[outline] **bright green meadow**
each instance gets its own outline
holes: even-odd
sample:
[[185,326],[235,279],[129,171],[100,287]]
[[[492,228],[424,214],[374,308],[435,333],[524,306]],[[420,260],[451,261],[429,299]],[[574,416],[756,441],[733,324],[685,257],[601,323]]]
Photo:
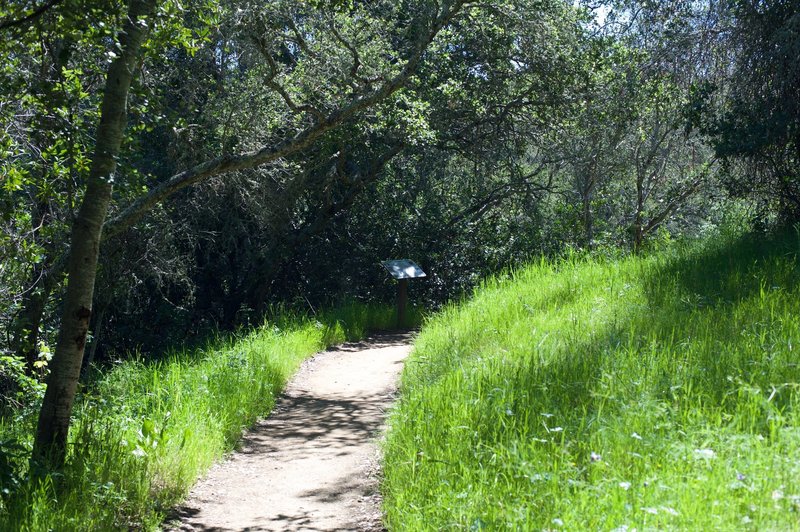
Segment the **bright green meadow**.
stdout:
[[370,330],[391,328],[395,318],[391,307],[351,304],[311,319],[276,313],[277,317],[258,329],[209,342],[205,348],[177,352],[157,362],[125,361],[89,383],[80,396],[71,433],[71,448],[67,466],[61,475],[48,477],[43,485],[33,489],[28,481],[27,464],[38,404],[35,400],[9,417],[0,417],[0,482],[4,490],[0,502],[0,530],[42,531],[156,529],[170,507],[183,498],[193,483],[213,462],[232,449],[245,428],[270,412],[281,389],[306,357],[330,345],[362,337]]
[[800,277],[798,232],[793,230],[774,236],[719,236],[701,243],[679,245],[644,256],[603,259],[573,256],[559,261],[545,261],[486,282],[469,301],[446,309],[425,324],[403,374],[400,400],[392,415],[386,444],[384,492],[390,530],[800,530]]

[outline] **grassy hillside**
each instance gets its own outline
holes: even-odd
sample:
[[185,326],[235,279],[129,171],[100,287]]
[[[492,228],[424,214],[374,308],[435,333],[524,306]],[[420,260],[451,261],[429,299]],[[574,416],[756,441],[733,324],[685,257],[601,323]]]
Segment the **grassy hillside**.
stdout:
[[[27,465],[38,402],[28,397],[29,405],[0,417],[0,530],[119,530],[156,528],[171,505],[180,500],[196,479],[240,438],[243,429],[270,412],[280,391],[304,358],[332,344],[363,337],[368,330],[391,328],[395,318],[392,308],[353,304],[317,317],[319,321],[280,315],[257,330],[209,343],[204,349],[174,353],[163,361],[148,363],[128,359],[93,381],[80,396],[71,433],[71,450],[64,474],[50,478],[36,489],[28,483]],[[410,318],[418,320],[417,312]]]
[[798,233],[791,231],[777,237],[717,238],[708,242],[640,258],[613,260],[570,259],[553,263],[543,262],[485,284],[468,303],[446,310],[425,325],[403,375],[401,401],[392,416],[386,449],[385,502],[390,529],[585,530],[682,529],[705,530],[784,530],[800,528],[800,276]]

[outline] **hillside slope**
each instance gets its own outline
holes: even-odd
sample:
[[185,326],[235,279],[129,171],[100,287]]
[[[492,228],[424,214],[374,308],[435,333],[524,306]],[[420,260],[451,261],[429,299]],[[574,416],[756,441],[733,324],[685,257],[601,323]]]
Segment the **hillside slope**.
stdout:
[[512,275],[488,281],[470,301],[442,312],[424,327],[403,375],[401,401],[391,417],[386,453],[384,492],[390,529],[568,529],[572,530],[693,529],[797,529],[800,525],[800,392],[800,274],[797,231],[774,237],[719,238],[641,258],[602,261],[576,258],[555,263],[540,262]]

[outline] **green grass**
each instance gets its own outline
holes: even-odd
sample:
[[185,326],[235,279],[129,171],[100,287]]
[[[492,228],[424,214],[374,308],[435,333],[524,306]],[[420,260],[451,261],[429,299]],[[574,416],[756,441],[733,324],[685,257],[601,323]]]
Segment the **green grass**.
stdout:
[[468,302],[447,309],[425,324],[402,377],[401,399],[392,414],[385,449],[384,503],[390,530],[484,529],[496,530],[800,530],[800,274],[798,234],[792,231],[773,237],[723,237],[646,256],[602,260],[574,257],[555,262],[543,261],[515,273],[487,281]]
[[195,480],[236,443],[245,428],[270,412],[284,384],[306,357],[332,344],[363,337],[370,330],[391,328],[395,316],[389,307],[350,304],[311,320],[282,314],[256,330],[211,342],[206,348],[173,354],[158,362],[124,361],[98,378],[80,395],[71,432],[71,449],[64,475],[52,478],[36,489],[25,483],[27,461],[35,419],[35,404],[0,419],[0,487],[10,490],[0,498],[0,530],[96,530],[155,529],[171,506],[182,499]]

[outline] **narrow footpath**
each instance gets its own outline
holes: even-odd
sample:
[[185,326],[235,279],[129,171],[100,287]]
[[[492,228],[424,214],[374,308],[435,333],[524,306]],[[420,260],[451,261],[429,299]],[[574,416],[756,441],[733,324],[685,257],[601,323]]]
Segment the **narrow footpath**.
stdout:
[[346,344],[318,354],[306,362],[287,387],[271,416],[257,424],[244,438],[238,451],[211,469],[206,477],[197,484],[171,524],[174,531],[335,531],[343,530],[382,531],[379,490],[379,452],[377,439],[384,427],[386,411],[394,400],[397,381],[404,360],[410,350],[411,336],[407,334],[374,336],[362,342]]

